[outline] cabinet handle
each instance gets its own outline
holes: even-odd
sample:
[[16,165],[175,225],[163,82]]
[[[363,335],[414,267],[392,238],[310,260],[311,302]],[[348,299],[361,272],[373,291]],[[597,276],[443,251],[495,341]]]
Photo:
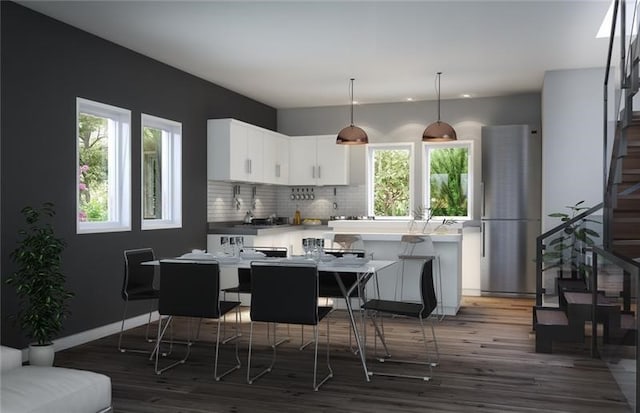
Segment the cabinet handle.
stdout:
[[322,178],[321,177],[321,167],[322,166],[318,165],[318,179]]
[[249,159],[245,159],[245,171],[248,175],[250,172],[250,164],[249,166],[250,161]]
[[251,175],[252,171],[252,161],[251,159],[247,160],[249,161],[249,172]]
[[482,235],[482,249],[481,247],[482,253],[481,255],[484,259],[485,255],[485,243],[486,229],[486,225],[483,221],[482,226],[482,231],[481,229]]
[[276,168],[275,173],[276,177],[280,178],[280,164],[276,164],[275,166]]
[[312,178],[316,179],[314,178],[316,177],[315,175],[315,166],[312,166]]

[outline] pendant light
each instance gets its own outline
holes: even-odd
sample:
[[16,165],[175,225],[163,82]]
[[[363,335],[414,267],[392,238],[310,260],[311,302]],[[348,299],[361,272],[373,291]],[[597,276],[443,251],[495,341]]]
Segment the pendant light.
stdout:
[[350,91],[351,105],[350,109],[351,121],[350,126],[345,127],[338,133],[336,141],[337,144],[350,145],[360,145],[368,143],[368,136],[364,130],[354,125],[353,120],[353,109],[354,103],[353,84],[355,79],[351,77],[350,82]]
[[447,123],[440,120],[440,77],[443,72],[437,72],[437,88],[438,110],[438,119],[436,122],[432,123],[424,130],[422,140],[428,142],[439,142],[456,140],[457,136],[455,131],[452,126]]

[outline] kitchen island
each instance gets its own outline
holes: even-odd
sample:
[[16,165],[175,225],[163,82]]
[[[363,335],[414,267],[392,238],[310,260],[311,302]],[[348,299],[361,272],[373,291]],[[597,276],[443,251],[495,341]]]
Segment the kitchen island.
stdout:
[[[301,242],[302,238],[325,238],[326,247],[330,247],[333,234],[340,233],[361,234],[364,249],[377,260],[398,260],[399,255],[410,253],[417,256],[426,254],[419,244],[411,252],[400,242],[403,235],[409,234],[409,226],[407,222],[391,221],[355,221],[345,220],[343,221],[330,221],[325,225],[281,225],[266,227],[253,227],[238,225],[225,226],[219,223],[210,223],[207,250],[211,252],[219,251],[222,247],[219,240],[223,237],[242,236],[245,246],[285,246],[293,256],[303,254]],[[425,228],[425,233],[410,232],[414,235],[431,236],[436,253],[439,257],[442,283],[442,302],[445,315],[455,315],[459,310],[462,297],[462,238],[461,223],[438,229],[438,233],[427,234],[435,230],[435,226]],[[378,274],[381,297],[385,299],[402,299],[412,301],[419,301],[420,297],[417,285],[422,260],[416,259],[409,259],[385,269]],[[225,270],[221,275],[221,284],[222,288],[231,287],[237,283],[237,276],[234,272]],[[436,265],[436,290],[440,291],[440,279]],[[368,291],[369,296],[375,293],[374,286],[371,282]],[[249,304],[248,297],[241,297],[243,304]]]

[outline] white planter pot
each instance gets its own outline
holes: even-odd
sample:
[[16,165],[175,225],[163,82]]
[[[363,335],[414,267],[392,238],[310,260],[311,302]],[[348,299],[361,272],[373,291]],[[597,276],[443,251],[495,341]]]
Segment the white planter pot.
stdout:
[[45,366],[51,367],[53,364],[55,353],[53,344],[44,345],[30,344],[29,347],[29,364],[33,366]]

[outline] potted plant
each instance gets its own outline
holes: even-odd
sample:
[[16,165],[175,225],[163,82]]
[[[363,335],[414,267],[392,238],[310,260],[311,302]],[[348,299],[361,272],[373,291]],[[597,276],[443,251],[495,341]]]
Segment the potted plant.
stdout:
[[65,277],[61,270],[61,254],[65,247],[65,242],[60,238],[56,237],[50,219],[55,215],[54,204],[45,202],[40,208],[24,207],[21,211],[28,227],[19,231],[20,238],[17,248],[9,255],[19,268],[5,281],[16,289],[21,308],[16,317],[19,326],[34,342],[29,347],[29,359],[31,365],[52,365],[54,354],[52,339],[61,331],[63,321],[69,313],[67,301],[74,295],[65,289]]
[[[543,261],[546,265],[544,269],[559,268],[561,279],[563,276],[563,269],[569,269],[573,278],[582,277],[586,273],[590,272],[591,267],[585,263],[583,257],[584,255],[583,246],[591,246],[595,244],[595,238],[599,238],[599,234],[586,226],[588,222],[599,224],[601,222],[588,218],[584,218],[568,226],[555,238],[549,243],[550,250],[546,251],[543,255]],[[565,207],[569,210],[569,213],[560,212],[548,214],[549,217],[558,218],[563,222],[567,222],[571,220],[583,211],[589,209],[589,207],[582,206],[584,199],[573,205]]]

